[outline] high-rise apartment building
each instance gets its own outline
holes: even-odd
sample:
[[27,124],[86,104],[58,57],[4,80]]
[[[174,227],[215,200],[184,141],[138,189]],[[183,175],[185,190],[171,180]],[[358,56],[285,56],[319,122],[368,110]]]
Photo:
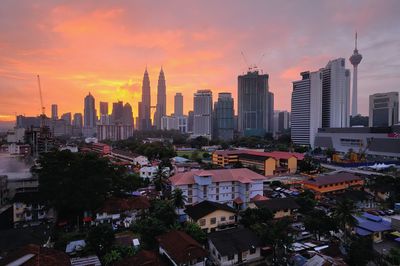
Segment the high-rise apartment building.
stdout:
[[388,127],[398,123],[399,121],[399,92],[389,92],[387,93],[377,93],[369,96],[369,127]]
[[192,133],[193,132],[194,116],[194,111],[189,111],[188,114],[188,132]]
[[212,131],[212,92],[209,90],[198,90],[194,95],[194,106],[193,129],[193,136],[202,136],[211,139]]
[[325,68],[321,69],[322,73],[322,128],[331,128],[338,127],[336,128],[349,127],[350,123],[350,71],[345,68],[345,58],[340,58],[329,61]]
[[67,126],[68,125],[71,125],[72,121],[72,116],[71,112],[66,113],[62,114],[61,119],[65,121],[66,121]]
[[162,67],[159,74],[157,90],[157,98],[156,111],[154,115],[154,124],[157,129],[161,129],[161,118],[166,115],[166,84],[165,77]]
[[52,104],[51,107],[51,116],[52,120],[57,120],[58,118],[58,105],[56,104]]
[[174,115],[177,116],[183,116],[183,97],[182,93],[176,93],[174,99]]
[[273,125],[275,134],[276,133],[281,133],[290,128],[290,113],[287,111],[274,111],[274,120]]
[[100,115],[108,115],[108,102],[100,102]]
[[271,127],[272,129],[273,112],[270,111],[273,110],[273,95],[269,91],[268,80],[269,76],[266,74],[261,74],[257,71],[249,71],[247,74],[238,76],[238,129],[244,136],[263,136],[267,132],[272,132]]
[[121,101],[117,101],[119,102],[113,103],[113,107],[111,117],[112,123],[116,124],[119,123],[123,123],[123,115],[124,109],[123,102]]
[[96,131],[96,121],[97,123],[95,104],[95,98],[91,95],[90,91],[89,94],[85,97],[84,102],[84,123],[83,134],[85,137],[89,137],[94,135]]
[[315,136],[322,124],[322,75],[321,71],[311,72],[307,71],[301,73],[302,79],[298,81],[293,81],[293,89],[291,103],[291,138],[295,144],[304,145],[311,145],[313,148]]
[[123,107],[123,113],[122,122],[125,126],[126,125],[134,126],[134,123],[132,109],[131,105],[129,103],[125,103],[125,105]]
[[218,93],[218,101],[214,105],[214,114],[215,126],[214,130],[215,134],[214,137],[215,139],[226,140],[228,141],[233,139],[234,127],[234,102],[231,93]]
[[83,121],[82,114],[80,113],[75,113],[73,117],[73,127],[78,128],[82,128],[83,126]]
[[138,126],[140,130],[149,130],[152,128],[151,119],[151,96],[150,92],[151,88],[150,85],[150,81],[148,72],[146,67],[143,78],[142,85],[142,98],[141,103],[140,101],[138,105],[139,115],[139,124]]

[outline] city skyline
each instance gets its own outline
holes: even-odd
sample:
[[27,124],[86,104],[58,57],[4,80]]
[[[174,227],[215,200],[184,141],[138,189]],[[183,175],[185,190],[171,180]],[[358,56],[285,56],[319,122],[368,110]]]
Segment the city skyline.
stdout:
[[[400,4],[396,1],[356,1],[346,5],[339,3],[314,3],[320,12],[307,13],[309,18],[294,15],[306,11],[307,5],[289,2],[285,4],[257,2],[250,7],[243,3],[234,1],[202,4],[172,1],[168,7],[160,8],[153,3],[124,3],[120,4],[103,2],[71,4],[61,4],[54,2],[16,4],[5,0],[0,27],[2,31],[0,59],[0,92],[3,96],[0,112],[0,121],[15,120],[15,114],[36,115],[40,113],[40,103],[35,75],[40,73],[46,113],[50,116],[50,104],[57,103],[59,114],[68,112],[83,113],[82,99],[90,91],[97,101],[116,102],[120,100],[130,104],[136,118],[144,68],[147,64],[150,78],[152,106],[156,106],[157,92],[156,85],[160,67],[164,68],[167,82],[167,101],[172,103],[176,91],[184,95],[184,114],[193,109],[193,93],[201,89],[211,89],[216,96],[219,92],[231,92],[235,103],[235,111],[237,115],[237,76],[246,72],[246,64],[241,54],[242,50],[249,64],[259,64],[259,68],[269,75],[270,90],[275,96],[275,109],[290,111],[291,82],[298,79],[299,72],[308,69],[313,70],[324,66],[327,61],[340,57],[346,58],[346,64],[350,66],[348,59],[354,48],[354,32],[358,31],[358,49],[364,56],[358,70],[358,109],[363,115],[368,115],[368,98],[371,94],[388,91],[399,91],[399,80],[398,71],[400,63],[398,47],[400,40],[399,18]],[[164,9],[173,10],[179,6],[185,10],[184,19],[176,18]],[[145,10],[152,10],[155,19],[144,21],[140,13]],[[252,15],[253,20],[236,22],[235,17],[242,13],[244,17]],[[173,105],[168,104],[166,115],[173,113]],[[282,13],[292,14],[291,18],[282,20]],[[221,13],[227,3],[231,5],[229,9]],[[135,10],[135,19],[129,16]],[[207,19],[201,19],[207,13]]]

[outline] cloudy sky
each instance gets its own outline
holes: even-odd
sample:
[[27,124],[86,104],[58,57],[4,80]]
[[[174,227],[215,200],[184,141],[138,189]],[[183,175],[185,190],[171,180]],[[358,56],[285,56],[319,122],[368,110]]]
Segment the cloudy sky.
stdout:
[[[290,95],[293,81],[298,79],[301,71],[318,69],[325,66],[328,60],[340,57],[349,58],[354,48],[354,31],[359,31],[359,50],[364,58],[359,67],[359,110],[363,115],[368,113],[368,95],[377,92],[400,91],[400,0],[324,1],[311,0],[295,1],[286,0],[268,1],[201,0],[197,1],[100,1],[24,1],[4,0],[0,8],[0,120],[13,120],[16,114],[36,115],[41,112],[36,77],[39,73],[41,77],[44,102],[49,115],[52,102],[59,104],[59,112],[83,112],[83,98],[90,91],[95,97],[97,106],[99,101],[122,101],[131,103],[136,116],[144,68],[148,66],[152,89],[152,101],[155,105],[156,87],[159,69],[163,66],[167,82],[167,113],[173,112],[173,97],[176,92],[184,93],[185,111],[192,109],[194,91],[198,89],[212,89],[216,100],[218,92],[227,91],[237,95],[237,75],[245,72],[248,64],[256,64],[270,75],[270,89],[275,95],[275,109],[290,110]],[[241,56],[242,50],[247,59],[247,64]]]

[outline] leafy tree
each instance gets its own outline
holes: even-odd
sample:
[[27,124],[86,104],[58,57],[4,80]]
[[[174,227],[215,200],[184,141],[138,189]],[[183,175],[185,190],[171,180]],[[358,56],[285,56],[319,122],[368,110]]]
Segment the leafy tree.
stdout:
[[138,232],[139,232],[141,241],[141,245],[146,249],[151,249],[155,247],[156,245],[156,236],[160,235],[166,232],[168,228],[165,225],[162,221],[152,216],[144,218],[138,221],[133,225],[133,229]]
[[200,159],[199,152],[197,151],[193,151],[191,155],[191,160],[196,161],[198,161]]
[[142,178],[136,173],[132,173],[134,174],[126,174],[118,175],[115,179],[113,183],[113,189],[115,195],[116,193],[118,197],[122,195],[127,193],[125,192],[130,192],[135,191],[139,188],[146,187],[149,183],[149,181]]
[[294,149],[295,152],[302,153],[308,152],[310,148],[307,146],[295,146]]
[[189,142],[192,148],[201,149],[201,147],[209,145],[209,139],[202,136],[200,136],[190,140],[190,142]]
[[387,260],[391,263],[393,264],[391,265],[400,265],[400,248],[392,248],[389,253],[387,257]]
[[344,200],[337,202],[336,207],[333,214],[333,217],[336,221],[339,227],[342,231],[344,235],[344,242],[346,245],[348,238],[348,227],[352,228],[357,225],[358,221],[357,220],[354,216],[356,213],[356,209],[354,203],[348,199],[344,199]]
[[124,258],[129,256],[133,256],[137,253],[138,249],[131,246],[125,246],[115,245],[117,246],[113,246],[111,250],[103,256],[102,260],[105,265],[113,265],[120,260]]
[[259,223],[264,223],[269,221],[272,220],[273,216],[272,212],[265,208],[257,208],[251,209],[253,208],[248,208],[241,214],[241,218],[240,221],[245,227],[250,228],[255,225]]
[[102,224],[91,228],[88,233],[87,239],[87,243],[90,249],[92,249],[97,255],[102,256],[109,252],[111,248],[115,238],[115,235],[113,230],[110,225],[106,224]]
[[305,214],[306,214],[312,211],[314,208],[316,204],[315,196],[313,192],[309,190],[304,190],[296,199],[296,201],[300,207],[299,210],[300,213]]
[[175,214],[175,209],[173,205],[168,201],[156,200],[152,202],[152,205],[150,211],[153,217],[163,222],[165,226],[169,228],[170,227],[176,223],[177,219],[178,218],[176,212]]
[[272,246],[273,250],[273,259],[276,265],[284,265],[282,260],[286,251],[286,247],[290,245],[293,241],[292,237],[289,235],[290,227],[291,220],[285,218],[277,221],[273,222],[263,225],[264,231],[263,229],[261,235],[263,242],[267,244]]
[[326,215],[324,211],[318,210],[313,210],[305,217],[304,224],[306,229],[314,234],[318,241],[322,235],[329,235],[330,230],[331,231],[335,231],[337,230],[337,226],[336,221],[332,218]]
[[367,265],[369,261],[373,260],[374,256],[372,240],[371,238],[356,238],[351,242],[348,254],[348,261],[349,265],[359,266],[363,266]]
[[209,159],[211,157],[210,153],[206,152],[205,151],[202,155],[203,158],[205,159]]
[[181,189],[177,188],[173,190],[171,197],[171,202],[173,206],[177,209],[182,209],[185,205],[186,200],[187,202],[187,196],[183,194],[183,192]]
[[39,181],[39,193],[43,200],[47,205],[55,208],[59,216],[75,221],[75,217],[81,216],[84,211],[93,211],[100,207],[108,194],[112,189],[112,183],[117,177],[116,171],[109,163],[107,159],[99,158],[96,154],[88,153],[90,154],[73,153],[66,151],[57,151],[46,153],[41,156],[36,166],[32,168],[32,172],[38,175]]
[[333,149],[329,148],[325,150],[325,154],[327,157],[332,159],[333,155],[336,153],[335,149]]
[[206,238],[206,234],[200,227],[197,223],[189,222],[187,222],[184,227],[183,230],[188,234],[194,239],[200,243],[205,243]]

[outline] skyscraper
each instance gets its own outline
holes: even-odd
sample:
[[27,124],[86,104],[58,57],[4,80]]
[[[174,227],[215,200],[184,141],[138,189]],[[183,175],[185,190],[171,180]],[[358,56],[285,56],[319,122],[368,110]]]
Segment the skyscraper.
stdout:
[[122,121],[124,125],[127,125],[134,126],[134,123],[132,109],[131,105],[129,103],[125,103],[125,105],[123,107],[123,117]]
[[100,115],[108,115],[108,102],[100,102]]
[[124,110],[123,102],[121,101],[117,101],[119,102],[113,103],[113,107],[112,111],[111,118],[113,124],[122,123],[123,121],[123,114]]
[[194,116],[194,111],[190,111],[189,110],[188,115],[187,130],[188,132],[193,133]]
[[57,120],[58,118],[58,108],[57,104],[52,104],[51,107],[51,116],[52,120]]
[[183,116],[183,95],[180,93],[176,93],[174,99],[174,115],[177,116]]
[[193,130],[193,136],[202,136],[211,139],[212,131],[212,92],[209,90],[198,90],[194,95],[194,107]]
[[67,112],[69,113],[64,113],[61,117],[62,120],[66,121],[67,126],[68,125],[71,125],[72,119],[72,117],[71,112]]
[[322,73],[322,128],[335,128],[349,127],[350,117],[350,71],[345,68],[345,58],[339,58],[334,60],[330,60],[325,68],[321,69]]
[[244,136],[264,136],[265,133],[271,131],[272,125],[273,113],[271,113],[273,101],[273,94],[269,94],[268,78],[269,78],[268,74],[264,74],[260,75],[258,71],[248,71],[247,74],[238,76],[238,129]]
[[80,113],[75,113],[73,117],[73,127],[77,128],[81,128],[83,127],[83,123],[82,114]]
[[216,136],[212,136],[216,139],[225,140],[229,141],[233,139],[234,127],[234,102],[231,93],[218,93],[218,101],[214,105],[214,110],[215,118],[214,116],[215,124],[214,122],[215,127],[214,131]]
[[150,117],[151,113],[151,109],[150,82],[148,72],[146,67],[144,74],[142,85],[142,101],[138,103],[139,117],[139,129],[142,130],[150,130],[152,126],[151,123],[151,119]]
[[314,142],[315,136],[322,124],[322,72],[320,71],[312,72],[306,71],[301,73],[302,79],[298,81],[293,81],[293,89],[291,103],[291,138],[295,144],[304,145],[309,145],[314,146]]
[[95,102],[95,98],[91,95],[90,91],[89,94],[85,97],[84,102],[84,120],[85,136],[90,136],[95,132],[96,122],[96,115]]
[[377,93],[369,96],[369,127],[388,127],[398,123],[399,121],[399,92],[389,92],[387,93]]
[[362,55],[358,53],[357,46],[357,32],[355,35],[355,47],[354,51],[352,55],[349,59],[351,63],[353,66],[353,82],[352,101],[352,110],[351,114],[354,118],[358,113],[357,107],[358,101],[357,102],[358,93],[357,83],[358,73],[358,66],[360,63],[362,59]]
[[161,129],[161,118],[166,115],[166,85],[165,76],[162,68],[161,68],[158,80],[157,93],[157,100],[156,111],[154,115],[154,125],[155,125],[157,129]]

